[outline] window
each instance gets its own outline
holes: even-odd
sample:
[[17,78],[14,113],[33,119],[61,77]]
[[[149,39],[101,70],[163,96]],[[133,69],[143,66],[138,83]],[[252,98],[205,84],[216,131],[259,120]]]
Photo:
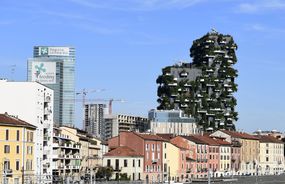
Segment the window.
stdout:
[[107,167],[111,167],[111,160],[109,159],[107,159]]
[[116,159],[115,162],[115,170],[119,170],[119,159]]
[[139,168],[141,163],[139,158],[138,162],[138,166]]
[[269,157],[266,157],[266,161],[268,162],[269,161]]
[[27,142],[29,142],[30,137],[30,133],[28,131],[27,133]]
[[33,132],[30,132],[30,142],[33,142]]
[[29,158],[26,162],[26,170],[29,170],[27,171],[32,170],[32,160],[29,160]]
[[166,152],[164,155],[164,159],[166,159]]
[[20,131],[18,129],[16,135],[16,140],[19,141],[20,139]]
[[165,142],[164,147],[166,150],[166,144]]
[[16,162],[16,170],[19,171],[20,167],[20,163],[18,159]]
[[133,159],[133,167],[135,167],[135,159]]
[[5,160],[4,163],[4,170],[9,170],[10,168],[10,161],[9,160]]
[[6,140],[9,140],[9,131],[10,130],[6,129]]
[[[19,178],[14,178],[14,184],[19,184]],[[7,183],[8,183],[8,182],[7,181]]]
[[153,143],[152,145],[152,151],[156,150],[155,149],[155,145]]
[[16,154],[19,154],[20,152],[20,148],[18,144],[16,147]]
[[10,153],[10,146],[8,145],[4,145],[4,153]]
[[147,152],[149,147],[147,143],[146,145],[146,150]]
[[270,153],[269,152],[269,150],[266,150],[266,154]]
[[125,158],[124,163],[124,167],[127,167],[127,160]]

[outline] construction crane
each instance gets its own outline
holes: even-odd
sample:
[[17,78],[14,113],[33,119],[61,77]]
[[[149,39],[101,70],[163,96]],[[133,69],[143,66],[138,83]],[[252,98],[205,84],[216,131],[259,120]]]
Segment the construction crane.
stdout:
[[80,92],[76,92],[76,95],[82,95],[82,104],[83,108],[84,108],[86,97],[87,94],[92,93],[98,92],[105,91],[105,89],[98,89],[86,90],[84,87]]
[[[85,122],[84,119],[84,110],[86,98],[87,94],[92,93],[98,92],[105,91],[105,89],[98,89],[86,90],[84,87],[80,92],[76,92],[76,95],[82,95],[82,116],[83,114],[82,119],[83,129],[84,127]],[[75,101],[77,100],[75,99],[74,99]]]

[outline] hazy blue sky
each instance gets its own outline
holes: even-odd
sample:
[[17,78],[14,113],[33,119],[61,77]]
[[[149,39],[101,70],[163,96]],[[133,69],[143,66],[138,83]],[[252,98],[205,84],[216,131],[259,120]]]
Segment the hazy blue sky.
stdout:
[[[10,65],[16,64],[16,70],[13,79],[22,81],[26,79],[26,59],[32,56],[33,45],[71,45],[76,47],[77,62],[76,67],[76,87],[78,91],[83,88],[92,89],[106,89],[105,92],[90,94],[87,98],[111,98],[126,99],[126,103],[114,103],[114,111],[147,116],[147,110],[157,107],[156,98],[156,78],[161,72],[162,67],[173,64],[180,60],[190,62],[189,51],[193,40],[203,36],[213,27],[223,34],[232,34],[239,47],[237,52],[238,62],[235,67],[239,70],[238,84],[240,88],[236,94],[238,102],[239,121],[236,128],[251,131],[258,129],[274,129],[285,130],[285,35],[285,0],[144,0],[17,0],[0,0],[0,77],[11,78]],[[77,107],[77,126],[81,126],[80,118],[81,112]]]

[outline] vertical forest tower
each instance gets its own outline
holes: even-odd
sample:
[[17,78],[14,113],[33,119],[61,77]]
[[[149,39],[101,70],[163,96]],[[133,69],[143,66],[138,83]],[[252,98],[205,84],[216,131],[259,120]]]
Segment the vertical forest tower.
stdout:
[[179,109],[183,110],[185,114],[193,116],[201,127],[205,130],[209,131],[219,129],[235,130],[234,122],[238,119],[238,114],[235,110],[236,100],[232,93],[237,92],[237,84],[235,83],[235,79],[238,75],[233,66],[237,61],[235,51],[237,47],[232,37],[233,36],[220,34],[215,31],[211,31],[201,38],[194,41],[190,51],[190,55],[193,59],[193,63],[181,63],[166,67],[162,69],[162,74],[157,79],[158,88],[157,92],[159,105],[157,109],[162,110]]

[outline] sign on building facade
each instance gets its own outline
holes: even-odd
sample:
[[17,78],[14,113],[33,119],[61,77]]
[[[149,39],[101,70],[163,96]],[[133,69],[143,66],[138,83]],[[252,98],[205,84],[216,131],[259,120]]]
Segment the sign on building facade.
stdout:
[[32,62],[32,81],[36,81],[41,83],[44,84],[55,84],[56,82],[56,63],[54,62]]

